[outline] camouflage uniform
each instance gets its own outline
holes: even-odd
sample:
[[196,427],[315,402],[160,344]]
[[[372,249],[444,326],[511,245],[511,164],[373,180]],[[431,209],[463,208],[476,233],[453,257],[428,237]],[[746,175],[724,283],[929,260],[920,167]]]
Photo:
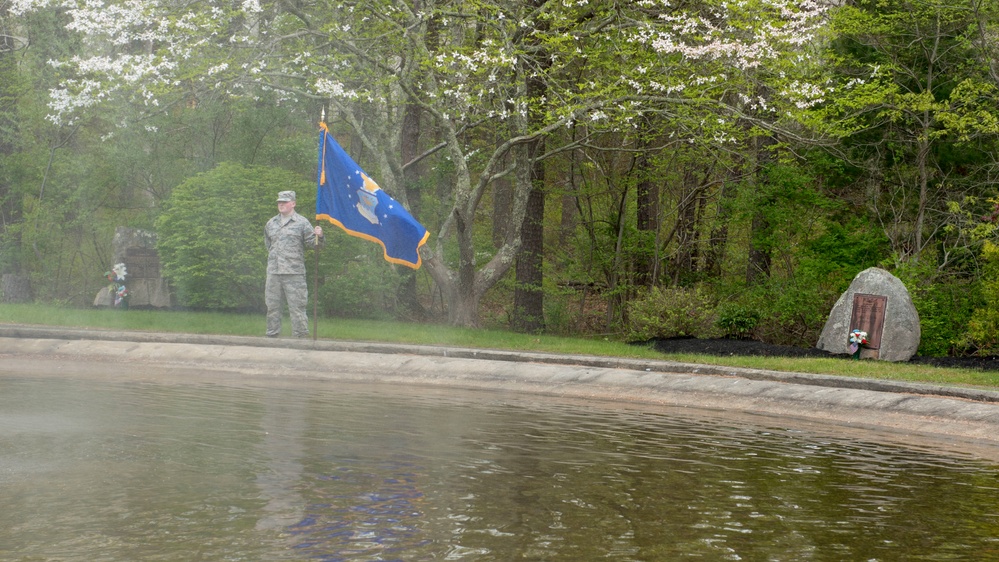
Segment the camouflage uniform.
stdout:
[[305,337],[309,335],[308,322],[306,311],[308,295],[304,254],[306,246],[314,246],[316,237],[312,226],[307,219],[297,213],[293,212],[286,218],[279,214],[268,221],[265,225],[265,245],[268,251],[265,291],[265,301],[267,308],[267,321],[266,336],[277,337],[281,332],[283,294],[287,301],[292,324],[293,336],[298,337]]

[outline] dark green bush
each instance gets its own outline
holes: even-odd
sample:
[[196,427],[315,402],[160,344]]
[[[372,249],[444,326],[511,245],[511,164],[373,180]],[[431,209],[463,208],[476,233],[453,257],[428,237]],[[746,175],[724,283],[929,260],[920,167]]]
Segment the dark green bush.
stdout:
[[982,251],[982,257],[984,264],[980,285],[981,300],[974,309],[968,320],[966,333],[957,341],[960,347],[974,352],[980,355],[992,355],[999,354],[999,246],[990,241],[986,241]]
[[722,331],[724,336],[733,338],[746,339],[750,338],[760,319],[759,311],[755,307],[739,303],[727,303],[722,305],[718,309],[718,316],[717,325]]
[[314,203],[308,200],[314,188],[299,175],[282,169],[224,163],[211,170],[189,179],[174,189],[156,223],[159,251],[165,275],[170,281],[180,306],[196,309],[219,310],[263,310],[263,294],[266,266],[266,252],[263,236],[264,223],[277,213],[276,196],[279,190],[295,190],[299,193],[297,209],[305,212],[306,217],[313,215]]
[[815,345],[835,301],[846,287],[848,282],[840,289],[828,286],[807,271],[799,269],[796,276],[792,278],[773,277],[764,284],[753,288],[741,302],[757,312],[759,320],[753,330],[754,339],[771,344],[810,347]]
[[[976,328],[969,324],[974,309],[975,316],[987,322],[988,314],[978,316],[985,308],[975,309],[982,304],[980,284],[973,276],[939,270],[931,260],[901,263],[893,272],[906,286],[919,316],[921,336],[917,354],[925,356],[943,356],[961,354],[968,348],[981,348],[985,340],[977,341],[968,335]],[[988,339],[990,330],[981,333]]]

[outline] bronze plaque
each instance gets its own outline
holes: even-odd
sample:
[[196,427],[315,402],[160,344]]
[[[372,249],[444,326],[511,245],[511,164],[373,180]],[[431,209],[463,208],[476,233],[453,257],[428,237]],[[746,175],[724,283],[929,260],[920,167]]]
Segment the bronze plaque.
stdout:
[[127,277],[133,279],[156,279],[160,278],[160,265],[157,250],[144,248],[133,247],[127,249],[125,260],[127,272]]
[[881,295],[875,295],[856,293],[854,297],[850,330],[858,329],[866,332],[869,342],[867,347],[873,349],[879,349],[884,325],[884,320],[887,301],[887,296]]

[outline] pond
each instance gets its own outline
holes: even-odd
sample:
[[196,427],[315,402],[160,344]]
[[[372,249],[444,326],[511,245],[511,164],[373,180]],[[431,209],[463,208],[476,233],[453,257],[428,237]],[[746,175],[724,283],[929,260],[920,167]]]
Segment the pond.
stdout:
[[209,382],[127,382],[55,376],[7,376],[0,382],[0,560],[154,560],[599,560],[910,560],[999,559],[999,466],[993,461],[935,447],[893,441],[882,436],[786,420],[709,411],[550,398],[507,392],[468,391],[310,380],[278,381],[251,378]]

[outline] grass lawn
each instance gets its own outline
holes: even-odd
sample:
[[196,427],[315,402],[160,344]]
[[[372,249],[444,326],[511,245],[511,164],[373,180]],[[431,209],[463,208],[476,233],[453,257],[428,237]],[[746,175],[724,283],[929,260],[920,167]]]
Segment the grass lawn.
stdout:
[[[770,370],[798,372],[995,389],[999,389],[999,372],[944,368],[923,365],[877,361],[855,361],[832,358],[801,358],[729,356],[725,357],[691,354],[663,354],[647,347],[605,338],[574,338],[545,335],[530,335],[498,330],[458,328],[435,324],[320,318],[317,335],[321,339],[446,346],[665,360]],[[225,313],[145,310],[78,309],[36,304],[0,304],[0,323],[54,326],[79,328],[251,336],[263,336],[265,317],[261,314],[229,314]],[[283,329],[289,330],[290,323],[286,321]]]

